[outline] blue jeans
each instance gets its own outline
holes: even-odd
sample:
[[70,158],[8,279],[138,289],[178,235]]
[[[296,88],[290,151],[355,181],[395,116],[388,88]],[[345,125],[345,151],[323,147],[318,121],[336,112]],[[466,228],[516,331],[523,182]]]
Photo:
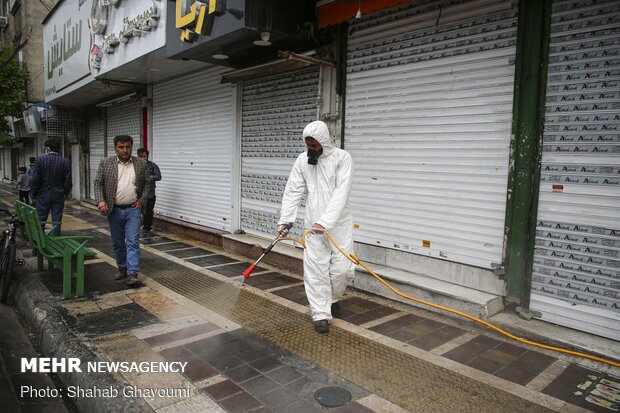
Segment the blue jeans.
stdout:
[[58,223],[54,230],[54,234],[58,236],[60,235],[60,223],[62,220],[62,216],[64,208],[65,198],[64,193],[51,190],[47,190],[37,193],[36,200],[36,208],[40,221],[43,222],[47,221],[48,215],[51,210],[52,221]]
[[116,208],[116,206],[108,216],[108,220],[117,267],[122,270],[126,269],[128,274],[139,273],[140,249],[139,239],[141,220],[141,210],[137,208]]

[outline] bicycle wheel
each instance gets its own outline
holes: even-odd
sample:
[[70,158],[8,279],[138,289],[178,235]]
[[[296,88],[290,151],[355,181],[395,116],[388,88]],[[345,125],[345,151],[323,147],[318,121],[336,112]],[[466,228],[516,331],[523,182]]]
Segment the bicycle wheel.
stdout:
[[15,264],[16,252],[16,244],[8,244],[5,248],[4,241],[0,244],[2,247],[2,254],[0,258],[0,303],[5,303],[8,296],[9,287],[13,277]]

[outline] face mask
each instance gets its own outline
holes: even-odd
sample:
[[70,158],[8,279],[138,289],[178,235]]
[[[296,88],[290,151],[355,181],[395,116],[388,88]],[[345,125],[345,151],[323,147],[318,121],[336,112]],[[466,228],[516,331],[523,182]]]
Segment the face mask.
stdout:
[[322,149],[319,151],[315,151],[310,149],[309,148],[307,152],[308,160],[308,164],[313,165],[317,165],[319,156],[322,154]]

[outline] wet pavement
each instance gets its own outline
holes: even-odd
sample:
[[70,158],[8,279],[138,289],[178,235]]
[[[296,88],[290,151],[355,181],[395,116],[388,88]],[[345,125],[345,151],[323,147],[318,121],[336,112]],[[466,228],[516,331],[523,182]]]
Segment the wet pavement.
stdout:
[[[515,343],[474,324],[355,291],[348,291],[342,302],[342,318],[333,322],[329,335],[317,334],[312,328],[301,276],[286,269],[262,263],[242,288],[240,274],[251,260],[208,244],[158,231],[143,238],[140,283],[132,289],[112,278],[115,270],[106,220],[86,207],[68,206],[63,223],[63,233],[94,236],[88,245],[99,253],[85,264],[87,298],[63,300],[61,278],[59,271],[36,274],[52,295],[51,302],[68,329],[103,361],[169,361],[189,363],[184,373],[120,373],[118,379],[126,385],[148,388],[189,389],[189,394],[166,397],[143,398],[150,408],[159,412],[198,411],[255,412],[423,412],[462,411],[500,412],[577,411],[614,412],[620,409],[620,372],[617,368]],[[352,396],[345,406],[325,408],[326,396],[316,393],[327,386],[345,390]],[[21,248],[30,264],[28,248]]]

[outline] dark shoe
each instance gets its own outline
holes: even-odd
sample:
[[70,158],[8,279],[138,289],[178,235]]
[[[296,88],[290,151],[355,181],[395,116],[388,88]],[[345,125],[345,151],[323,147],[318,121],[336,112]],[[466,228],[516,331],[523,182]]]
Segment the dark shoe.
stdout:
[[319,320],[313,322],[314,328],[318,333],[328,333],[329,331],[329,321],[327,320]]
[[126,278],[127,276],[127,270],[125,269],[120,269],[120,267],[114,277],[115,280],[122,280]]
[[138,283],[138,277],[137,273],[131,273],[133,274],[128,274],[127,277],[126,284],[130,286],[132,286]]
[[341,309],[341,308],[338,302],[334,302],[336,303],[332,303],[331,308],[331,312],[332,316],[336,318],[340,318],[342,314]]

